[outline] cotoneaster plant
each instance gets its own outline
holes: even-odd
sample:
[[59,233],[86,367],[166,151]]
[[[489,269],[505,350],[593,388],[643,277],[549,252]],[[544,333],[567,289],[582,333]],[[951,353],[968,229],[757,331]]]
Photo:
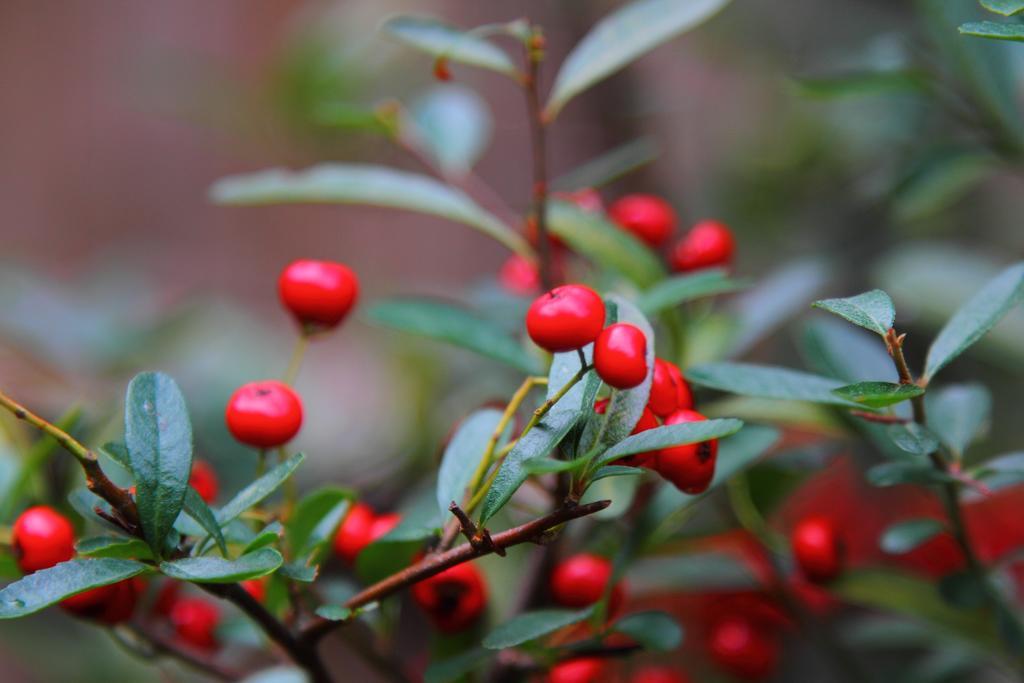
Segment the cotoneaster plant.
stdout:
[[[1024,299],[1024,264],[1011,265],[962,306],[932,342],[921,373],[911,371],[891,299],[881,290],[813,304],[877,335],[872,340],[829,326],[808,337],[807,350],[820,374],[736,361],[795,310],[810,308],[814,287],[791,287],[805,271],[784,270],[757,288],[739,277],[743,245],[728,225],[712,218],[683,227],[670,200],[649,194],[626,195],[606,205],[597,186],[629,169],[603,161],[604,172],[577,174],[574,182],[549,179],[547,145],[561,111],[575,96],[645,53],[717,13],[726,0],[635,0],[607,16],[566,56],[545,98],[540,81],[547,59],[542,28],[522,19],[463,31],[429,18],[394,17],[382,32],[433,59],[421,72],[449,82],[470,66],[503,75],[526,99],[533,163],[527,212],[515,212],[471,170],[479,151],[466,147],[453,160],[445,126],[434,133],[402,105],[390,102],[374,111],[374,129],[426,168],[425,174],[366,164],[330,163],[302,171],[274,170],[222,179],[211,194],[226,205],[309,202],[389,206],[454,220],[495,239],[512,252],[493,280],[500,286],[500,310],[417,297],[360,302],[359,274],[371,265],[304,259],[284,265],[276,283],[280,302],[297,329],[295,352],[277,379],[271,368],[236,389],[224,407],[225,429],[255,456],[236,465],[249,482],[227,497],[209,463],[195,458],[188,403],[172,377],[143,371],[127,386],[122,439],[97,446],[77,437],[71,423],[47,420],[3,392],[0,406],[42,435],[41,452],[58,445],[78,461],[85,481],[68,496],[75,513],[38,504],[65,494],[23,486],[5,506],[9,554],[23,575],[0,590],[0,619],[26,617],[53,605],[105,629],[139,655],[171,657],[216,679],[239,680],[275,658],[274,670],[317,683],[349,678],[330,666],[329,647],[345,646],[388,680],[680,683],[708,676],[760,681],[783,670],[791,632],[812,644],[829,679],[872,680],[877,665],[870,628],[845,628],[864,610],[912,634],[916,654],[955,653],[969,672],[1020,674],[1024,634],[1008,568],[1024,540],[979,522],[971,499],[1024,480],[1018,460],[964,457],[988,417],[983,387],[933,387],[934,378]],[[443,445],[429,500],[401,500],[390,513],[371,508],[367,495],[331,481],[299,493],[292,476],[308,457],[289,447],[304,424],[304,404],[295,383],[308,343],[332,343],[359,307],[378,325],[453,345],[496,362],[517,380],[500,401],[467,406]],[[833,454],[839,444],[860,453],[849,481],[920,494],[929,514],[868,527],[864,509],[843,507],[834,481],[824,487],[825,510],[789,509],[821,505],[815,476],[822,465],[798,448],[807,443]],[[259,632],[258,645],[229,626],[241,616]],[[930,542],[942,552],[901,563]]]

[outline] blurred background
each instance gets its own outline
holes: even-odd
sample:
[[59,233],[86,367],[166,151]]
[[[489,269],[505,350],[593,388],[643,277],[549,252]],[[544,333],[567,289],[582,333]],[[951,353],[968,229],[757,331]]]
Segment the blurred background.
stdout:
[[[429,294],[487,301],[507,251],[465,226],[410,213],[347,206],[217,207],[207,199],[211,183],[226,175],[277,166],[300,168],[324,160],[366,161],[422,170],[375,131],[365,115],[388,99],[411,104],[440,87],[459,89],[483,113],[490,140],[475,169],[511,207],[525,212],[530,190],[528,133],[521,93],[502,76],[453,64],[451,85],[434,81],[430,59],[378,34],[378,25],[394,12],[432,13],[464,28],[526,16],[545,27],[550,64],[557,64],[598,19],[620,3],[601,0],[539,0],[515,2],[351,0],[337,2],[240,0],[139,3],[99,0],[53,3],[7,0],[0,4],[0,206],[0,386],[51,418],[81,402],[88,436],[98,442],[117,434],[124,385],[140,369],[163,369],[176,377],[189,400],[200,453],[222,473],[222,490],[233,491],[232,466],[253,456],[230,441],[221,414],[227,395],[242,382],[281,374],[296,332],[275,298],[277,272],[299,257],[341,260],[359,273],[364,303],[395,294]],[[1024,48],[960,37],[955,26],[985,14],[972,2],[883,0],[745,0],[732,4],[705,26],[660,48],[571,102],[551,129],[550,166],[557,177],[619,146],[638,160],[636,170],[599,189],[606,203],[629,191],[660,193],[677,208],[681,233],[699,218],[719,218],[739,235],[739,273],[773,282],[778,289],[734,301],[735,310],[763,318],[742,349],[747,357],[795,365],[794,333],[772,334],[817,296],[844,296],[877,285],[893,294],[913,361],[927,348],[913,334],[935,331],[954,308],[1002,265],[1024,254],[1024,121],[1019,114]],[[358,316],[339,333],[313,344],[297,383],[307,402],[307,423],[295,447],[312,454],[300,474],[306,483],[328,480],[350,484],[386,510],[407,487],[423,483],[453,422],[478,404],[507,395],[517,376],[480,359],[370,325]],[[74,629],[76,647],[111,646],[105,637],[55,614],[0,626],[0,663],[6,680],[110,680],[107,664],[94,657],[60,657],[22,647],[48,628]],[[996,395],[992,450],[1020,442],[1019,407],[1003,399],[1019,388],[1024,318],[1018,311],[951,374],[981,378]]]

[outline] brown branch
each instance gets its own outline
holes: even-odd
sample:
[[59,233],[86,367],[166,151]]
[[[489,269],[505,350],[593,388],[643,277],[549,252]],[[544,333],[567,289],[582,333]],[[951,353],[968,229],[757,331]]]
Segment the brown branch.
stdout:
[[[481,547],[477,548],[468,543],[441,554],[429,555],[419,562],[376,583],[349,599],[344,606],[350,609],[356,609],[385,598],[415,583],[436,575],[449,568],[505,548],[528,542],[545,542],[547,532],[569,521],[592,514],[608,507],[610,500],[604,500],[582,505],[568,504],[548,514],[521,525],[491,536],[495,551]],[[308,643],[314,643],[342,623],[317,618],[302,632],[301,639]]]
[[531,35],[525,47],[526,52],[527,70],[523,80],[523,85],[526,97],[530,130],[533,167],[533,193],[531,213],[535,222],[536,228],[540,278],[543,289],[548,290],[554,286],[551,264],[551,246],[549,242],[547,216],[548,182],[547,173],[545,121],[539,93],[540,67],[544,57],[544,39],[538,27],[531,27]]
[[461,508],[455,501],[451,501],[449,509],[458,521],[460,530],[470,544],[474,549],[489,552],[493,552],[500,556],[505,556],[505,550],[495,545],[488,529],[476,525]]

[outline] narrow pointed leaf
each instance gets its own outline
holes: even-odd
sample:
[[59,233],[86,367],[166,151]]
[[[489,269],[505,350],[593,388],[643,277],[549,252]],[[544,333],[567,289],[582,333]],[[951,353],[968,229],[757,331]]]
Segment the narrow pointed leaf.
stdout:
[[60,563],[52,567],[30,574],[0,590],[0,619],[18,618],[31,614],[67,598],[90,589],[115,583],[141,574],[150,570],[147,565],[131,560],[106,558],[102,559],[76,559]]
[[184,399],[174,380],[162,373],[151,373],[138,374],[130,384],[127,392],[125,412],[125,442],[136,485],[136,502],[142,527],[147,541],[158,557],[162,552],[164,539],[173,527],[184,503],[192,462],[192,430]]
[[684,633],[682,628],[675,618],[665,612],[655,611],[634,613],[622,618],[612,626],[612,630],[617,633],[624,634],[647,650],[658,652],[668,652],[676,649],[682,644]]
[[184,502],[184,512],[202,527],[214,540],[223,556],[227,555],[226,543],[219,524],[215,515],[205,502],[190,485],[186,490]]
[[263,548],[233,560],[214,557],[206,557],[188,558],[162,562],[159,568],[162,573],[172,578],[197,583],[233,583],[270,574],[282,566],[283,558],[279,552],[271,548]]
[[493,651],[477,647],[445,659],[432,661],[424,673],[424,683],[453,683],[464,680],[466,675],[478,669],[494,655]]
[[546,109],[546,115],[551,119],[573,97],[667,41],[705,21],[725,6],[729,0],[634,0],[602,19],[580,42],[565,59],[556,77]]
[[645,474],[645,469],[626,466],[609,465],[599,468],[589,480],[591,484],[600,480],[607,478],[622,476],[635,476]]
[[902,384],[887,382],[863,382],[845,386],[832,390],[835,395],[845,400],[871,408],[884,408],[924,394],[924,388],[914,384]]
[[517,69],[506,53],[494,44],[482,38],[429,17],[398,16],[388,19],[381,27],[381,31],[403,43],[427,53],[435,57],[487,69],[511,76],[517,75]]
[[631,141],[602,154],[552,181],[551,186],[554,191],[573,191],[585,188],[595,188],[609,183],[656,160],[659,155],[659,147],[652,138],[645,137]]
[[725,269],[708,269],[693,273],[671,277],[659,282],[640,295],[636,303],[645,314],[652,315],[697,299],[738,291],[748,286],[746,281],[731,279]]
[[349,509],[351,503],[357,496],[354,490],[335,486],[328,486],[316,490],[304,496],[296,506],[286,525],[288,543],[294,557],[308,558],[309,563],[315,565],[322,561],[323,552]]
[[1013,16],[1017,14],[1024,13],[1024,0],[981,0],[981,5],[988,10],[1006,16]]
[[629,455],[675,446],[698,443],[714,439],[720,439],[736,433],[744,426],[742,420],[730,419],[716,419],[657,427],[628,437],[603,453],[596,461],[598,465],[610,462]]
[[882,535],[879,545],[884,552],[892,554],[904,554],[910,552],[933,538],[944,530],[944,526],[940,521],[930,518],[921,518],[901,521],[889,526]]
[[137,559],[151,559],[152,555],[148,545],[140,539],[110,534],[112,535],[93,536],[82,539],[75,544],[75,550],[80,556],[99,558]]
[[925,380],[931,380],[935,374],[983,336],[999,322],[1005,314],[1024,299],[1024,261],[1008,268],[991,280],[956,312],[936,337],[927,354],[924,376]]
[[1024,42],[1024,24],[987,21],[969,22],[961,25],[958,31],[962,34],[976,37],[1017,42]]
[[305,458],[304,454],[297,453],[275,467],[247,486],[217,512],[217,520],[222,527],[249,509],[261,502],[275,491],[297,468]]
[[844,385],[840,381],[786,368],[745,363],[719,362],[695,366],[686,371],[686,378],[697,384],[722,391],[764,398],[805,401],[850,407],[856,405],[834,394],[834,390]]
[[895,317],[895,311],[893,303],[888,294],[881,290],[876,289],[856,296],[847,298],[827,299],[814,302],[813,306],[825,310],[841,317],[854,324],[869,330],[884,337],[888,330],[892,328]]
[[264,547],[276,544],[281,538],[284,532],[284,528],[279,521],[273,521],[261,530],[247,543],[242,552],[243,555]]
[[330,163],[298,171],[275,169],[224,178],[216,182],[210,190],[214,202],[231,205],[256,205],[290,203],[326,203],[370,205],[402,209],[441,217],[470,226],[497,240],[508,248],[530,259],[534,258],[532,249],[523,237],[472,201],[467,195],[459,190],[427,176],[374,165]]
[[493,650],[511,648],[535,640],[567,626],[578,623],[588,618],[593,611],[593,606],[580,610],[556,609],[538,610],[519,614],[491,631],[481,642],[484,647]]

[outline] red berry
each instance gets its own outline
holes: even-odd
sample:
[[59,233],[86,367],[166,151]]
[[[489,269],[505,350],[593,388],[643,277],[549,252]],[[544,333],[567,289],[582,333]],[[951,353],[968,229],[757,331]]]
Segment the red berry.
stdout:
[[554,665],[548,673],[548,683],[600,683],[607,680],[605,676],[606,670],[606,662],[600,658],[578,658],[564,661]]
[[[612,578],[613,570],[611,562],[604,558],[593,554],[581,553],[565,559],[556,566],[551,576],[550,591],[555,602],[568,607],[582,608],[596,603],[604,594],[606,587]],[[609,614],[616,614],[624,599],[624,588],[621,582],[613,587],[609,602]]]
[[439,57],[434,61],[433,71],[434,77],[439,81],[446,82],[451,80],[452,76],[448,64],[448,60],[444,57]]
[[262,578],[251,579],[240,582],[240,586],[257,602],[263,602],[266,596],[266,586],[268,577],[260,577]]
[[361,550],[372,542],[371,533],[376,517],[372,508],[364,503],[355,503],[345,516],[336,533],[333,543],[335,553],[348,563],[354,563]]
[[638,670],[634,673],[630,679],[630,683],[692,683],[692,679],[684,673],[668,667],[660,666],[649,666]]
[[113,600],[119,591],[116,583],[87,590],[62,600],[59,604],[62,609],[83,618],[97,618]]
[[143,580],[138,577],[113,584],[114,593],[100,614],[96,617],[98,621],[110,626],[116,625],[130,620],[134,612],[137,602],[145,587]]
[[353,271],[343,264],[335,262],[303,259],[294,261],[283,270],[278,281],[279,296],[283,304],[302,325],[323,328],[333,328],[340,324],[355,305],[359,292],[358,278]]
[[204,460],[195,459],[192,464],[192,467],[189,479],[189,484],[207,504],[212,504],[217,496],[219,488],[217,476],[215,471],[211,464]]
[[539,346],[553,353],[579,349],[596,340],[601,333],[605,323],[605,308],[603,300],[594,290],[582,285],[571,284],[558,287],[540,296],[531,304],[526,317],[526,325],[529,336]]
[[[689,494],[702,493],[710,484],[714,475],[718,445],[717,438],[705,442],[662,448],[648,466],[655,470],[682,491]],[[704,416],[694,410],[678,410],[667,417],[663,423],[667,426],[707,420]]]
[[220,610],[216,605],[205,600],[194,598],[182,598],[175,603],[170,614],[170,620],[179,638],[190,645],[199,649],[210,650],[215,649],[218,644],[216,630],[220,622]]
[[271,448],[280,446],[292,439],[302,426],[303,410],[300,396],[287,385],[274,379],[247,383],[236,390],[229,400],[226,410],[226,422],[231,433],[240,442],[258,448]]
[[807,579],[813,582],[826,582],[835,578],[842,572],[842,546],[834,525],[828,518],[817,516],[802,519],[796,526],[792,534],[792,548],[797,564]]
[[775,637],[765,629],[759,628],[748,619],[736,615],[719,619],[711,628],[708,645],[711,657],[721,668],[738,677],[750,680],[763,678],[771,674],[776,667],[779,656],[779,647]]
[[499,282],[505,290],[513,294],[522,296],[535,294],[540,288],[540,281],[539,272],[535,264],[518,254],[514,254],[507,259],[499,271]]
[[635,326],[627,323],[616,323],[605,328],[596,339],[593,355],[595,371],[608,386],[620,389],[630,389],[642,383],[648,375],[647,354],[647,340],[642,330]]
[[671,258],[673,268],[678,271],[690,271],[712,267],[727,267],[731,264],[735,249],[734,237],[727,226],[717,221],[705,220],[696,224],[674,247]]
[[478,569],[470,563],[461,563],[413,585],[411,591],[414,600],[426,613],[439,630],[448,633],[462,631],[477,621],[486,609],[487,588],[483,578]]
[[[641,415],[631,434],[637,434],[659,426],[657,419],[654,414],[646,405]],[[625,465],[638,467],[646,465],[649,460],[657,453],[654,452],[645,452],[624,457],[615,462]],[[594,410],[596,414],[605,414],[610,399],[602,399],[594,403]]]
[[401,522],[402,516],[398,513],[389,513],[376,517],[371,524],[369,530],[369,539],[371,543],[379,539],[384,536],[397,526]]
[[655,360],[651,389],[648,404],[651,410],[660,417],[665,417],[679,409],[692,409],[693,405],[692,396],[689,386],[677,365],[659,358]]
[[35,506],[24,511],[16,520],[12,529],[12,540],[19,568],[26,574],[51,567],[57,564],[71,559],[74,555],[74,530],[70,521],[55,510],[46,506]]
[[670,237],[676,226],[676,214],[671,205],[659,197],[645,194],[634,194],[622,197],[612,204],[608,212],[610,218],[621,227],[652,247],[658,247]]

